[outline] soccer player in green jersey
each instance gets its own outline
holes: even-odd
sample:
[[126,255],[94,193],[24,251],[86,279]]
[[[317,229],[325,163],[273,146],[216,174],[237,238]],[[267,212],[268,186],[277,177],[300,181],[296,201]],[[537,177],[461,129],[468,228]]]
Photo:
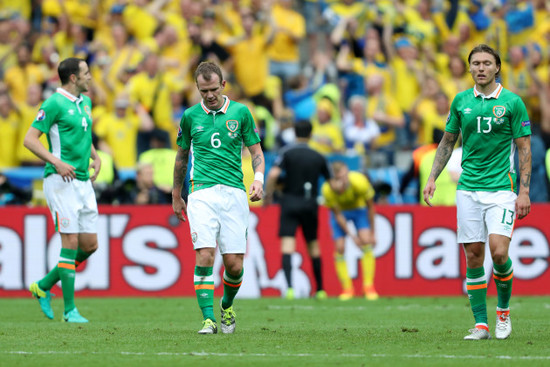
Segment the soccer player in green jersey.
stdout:
[[[516,218],[523,219],[530,211],[529,189],[531,172],[530,124],[525,105],[519,97],[495,81],[501,67],[500,57],[492,48],[484,44],[474,47],[468,57],[470,72],[475,83],[473,88],[457,94],[452,104],[447,120],[444,136],[438,147],[428,182],[423,191],[424,200],[429,206],[436,188],[435,181],[447,163],[460,132],[463,140],[462,171],[457,188],[457,241],[464,245],[467,266],[466,287],[476,325],[464,339],[469,340],[491,339],[488,326],[486,301],[487,283],[483,266],[485,255],[485,244],[488,240],[493,263],[493,277],[497,288],[498,298],[495,335],[497,339],[506,339],[512,331],[509,303],[512,289],[513,273],[512,262],[508,254],[511,237]],[[517,147],[519,158],[519,190],[516,195],[516,168],[514,164],[514,155]]]
[[[91,75],[87,64],[84,60],[76,58],[67,58],[58,65],[58,72],[62,86],[42,104],[36,118],[29,129],[24,140],[24,146],[46,162],[44,174],[44,193],[57,230],[60,234],[62,247],[59,262],[43,279],[30,285],[31,294],[37,298],[43,312],[48,318],[53,319],[54,315],[51,306],[51,295],[50,290],[60,279],[63,293],[64,305],[63,320],[67,322],[82,323],[89,321],[80,315],[75,305],[74,298],[75,268],[89,257],[97,248],[97,228],[98,212],[96,199],[92,184],[100,171],[101,161],[92,143],[92,130],[91,99],[81,93],[88,91],[91,79]],[[45,148],[39,140],[43,133],[47,135],[49,149]],[[90,166],[94,170],[91,178],[89,172]]]
[[[177,142],[178,149],[175,161],[172,199],[173,211],[182,222],[186,213],[189,220],[191,237],[196,255],[194,282],[198,303],[203,315],[203,326],[199,334],[217,334],[217,323],[213,312],[214,294],[214,282],[213,271],[216,243],[222,256],[225,269],[223,276],[224,295],[220,301],[221,313],[221,329],[223,333],[233,333],[235,329],[235,313],[233,309],[233,301],[240,287],[243,277],[243,260],[246,250],[249,209],[247,196],[243,182],[243,174],[241,166],[242,143],[250,150],[255,178],[249,190],[250,201],[262,200],[265,162],[257,129],[251,114],[247,107],[230,99],[222,93],[226,84],[219,66],[212,62],[202,62],[194,73],[197,88],[202,98],[201,102],[187,109],[181,119]],[[182,190],[190,154],[192,161],[190,173],[188,203],[183,202]]]

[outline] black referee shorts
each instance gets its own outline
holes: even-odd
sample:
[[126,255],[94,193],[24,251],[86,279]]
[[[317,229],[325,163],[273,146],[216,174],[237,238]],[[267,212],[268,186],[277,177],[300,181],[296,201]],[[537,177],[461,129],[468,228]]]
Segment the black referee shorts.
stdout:
[[315,200],[306,200],[302,198],[292,197],[282,197],[281,204],[281,209],[279,235],[281,237],[295,237],[298,226],[301,226],[306,242],[309,242],[317,239],[318,225],[318,206]]

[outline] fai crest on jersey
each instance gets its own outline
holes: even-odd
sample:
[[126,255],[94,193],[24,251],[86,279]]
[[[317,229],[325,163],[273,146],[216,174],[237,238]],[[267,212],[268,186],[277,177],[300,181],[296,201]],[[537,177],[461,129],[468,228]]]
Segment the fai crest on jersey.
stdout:
[[92,117],[92,115],[90,107],[86,105],[84,108],[85,111],[90,118]]
[[226,125],[229,131],[231,132],[235,132],[238,128],[239,124],[237,120],[228,120],[227,122],[226,120]]
[[197,238],[198,236],[196,232],[195,232],[191,233],[192,244],[193,242],[194,244],[197,240]]
[[38,112],[36,119],[37,121],[41,121],[44,120],[44,119],[46,115],[44,110],[42,109],[41,108]]
[[495,117],[500,118],[504,116],[506,111],[506,108],[503,106],[494,106],[493,109],[493,113]]

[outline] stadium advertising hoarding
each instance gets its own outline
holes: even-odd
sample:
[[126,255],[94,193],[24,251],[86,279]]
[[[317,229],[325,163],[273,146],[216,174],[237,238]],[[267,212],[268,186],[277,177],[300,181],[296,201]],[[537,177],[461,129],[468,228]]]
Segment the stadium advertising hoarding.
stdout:
[[[78,296],[193,296],[194,255],[187,223],[181,223],[175,217],[170,206],[101,206],[98,232],[99,250],[77,271],[76,288]],[[456,245],[456,216],[454,207],[380,206],[375,221],[377,240],[375,251],[377,258],[375,283],[380,296],[446,296],[463,294],[466,268],[461,246]],[[55,233],[49,213],[46,208],[0,207],[0,297],[17,297],[30,295],[25,289],[55,265],[59,257],[60,237]],[[275,205],[265,208],[253,208],[250,218],[248,251],[245,257],[245,276],[239,297],[281,296],[287,290],[282,269],[278,230],[279,207]],[[550,212],[550,204],[533,205],[531,214],[516,224],[510,251],[514,266],[514,295],[550,295],[549,243],[550,230],[545,213]],[[321,208],[319,237],[322,250],[324,283],[328,294],[334,296],[341,292],[334,268],[332,243],[328,221],[328,210]],[[298,252],[292,257],[295,293],[297,297],[307,297],[314,288],[311,265],[302,236],[298,233]],[[361,289],[359,260],[361,253],[350,240],[346,245],[348,268],[357,290]],[[222,295],[221,276],[221,260],[218,255],[215,264],[216,296]],[[491,262],[486,260],[486,275],[491,276]],[[489,294],[495,295],[494,283],[490,280]],[[60,288],[53,291],[61,295]]]

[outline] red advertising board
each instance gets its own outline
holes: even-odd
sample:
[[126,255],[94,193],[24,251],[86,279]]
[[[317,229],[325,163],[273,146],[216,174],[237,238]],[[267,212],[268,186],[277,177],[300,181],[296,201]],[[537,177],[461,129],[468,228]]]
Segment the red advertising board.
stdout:
[[[175,217],[170,206],[101,206],[98,227],[99,250],[77,271],[76,284],[77,296],[194,296],[193,282],[194,256],[187,223],[181,223]],[[380,296],[414,296],[463,295],[465,264],[462,247],[456,244],[456,216],[454,207],[379,206],[375,222],[377,241],[375,251],[377,258],[375,283]],[[5,207],[0,209],[0,297],[17,297],[30,295],[26,290],[30,283],[39,279],[57,263],[61,238],[55,233],[49,212],[45,208]],[[250,217],[248,250],[245,259],[245,276],[239,297],[281,296],[287,288],[281,266],[281,258],[278,231],[279,207],[275,205],[267,208],[253,208]],[[514,295],[550,295],[549,244],[550,227],[547,219],[550,212],[550,204],[533,205],[531,215],[517,222],[510,248],[514,269]],[[334,296],[341,292],[334,268],[332,243],[328,221],[328,210],[321,208],[319,238],[322,250],[323,277],[327,294]],[[315,289],[310,260],[302,236],[298,233],[298,251],[293,257],[293,286],[298,297],[308,297]],[[361,287],[360,251],[349,241],[346,245],[346,260],[358,293]],[[222,293],[221,280],[222,268],[219,256],[215,263],[216,296]],[[486,275],[491,276],[491,262],[486,260]],[[494,284],[490,281],[489,294],[495,294]]]

